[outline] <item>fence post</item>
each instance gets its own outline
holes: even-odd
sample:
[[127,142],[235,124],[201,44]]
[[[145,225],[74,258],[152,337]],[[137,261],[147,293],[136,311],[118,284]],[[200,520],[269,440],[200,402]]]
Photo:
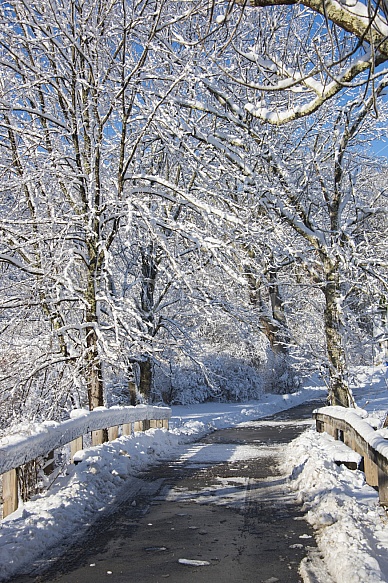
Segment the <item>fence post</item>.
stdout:
[[118,438],[119,428],[118,426],[113,426],[108,429],[108,441],[112,441]]
[[378,471],[378,483],[379,497],[379,501],[382,506],[388,506],[388,475],[379,468]]
[[141,432],[150,429],[150,420],[145,419],[145,420],[140,421],[136,421],[134,425],[134,431],[139,431]]
[[353,435],[354,434],[350,431],[346,431],[345,433],[344,431],[344,442],[347,446],[355,451],[356,451],[356,447],[355,442]]
[[132,431],[132,423],[126,423],[128,424],[123,424],[122,429],[122,435],[127,436],[131,435]]
[[71,441],[70,446],[71,457],[71,461],[72,463],[74,459],[74,455],[79,451],[83,449],[83,437],[81,436]]
[[13,512],[18,508],[18,488],[17,469],[13,469],[3,474],[3,518],[4,518]]
[[106,442],[108,441],[108,433],[106,429],[102,429],[100,430],[96,430],[92,431],[92,445],[94,446],[101,445]]
[[330,435],[336,440],[339,438],[337,429],[335,425],[331,419],[328,424],[327,422],[325,425],[325,428],[326,432]]
[[378,471],[378,467],[369,457],[367,452],[364,458],[364,466],[365,478],[368,485],[375,487],[379,485]]

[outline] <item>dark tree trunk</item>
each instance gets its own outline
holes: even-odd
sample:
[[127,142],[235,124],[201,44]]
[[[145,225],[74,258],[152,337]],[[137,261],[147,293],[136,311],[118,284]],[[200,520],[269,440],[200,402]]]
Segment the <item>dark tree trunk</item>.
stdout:
[[139,390],[144,399],[147,403],[150,402],[151,398],[153,383],[153,364],[151,358],[146,358],[138,362],[140,371],[139,380]]
[[129,381],[128,385],[130,400],[130,405],[132,406],[136,406],[137,404],[137,395],[136,386],[135,382],[131,381]]
[[[85,318],[88,325],[86,329],[86,353],[85,358],[86,362],[85,367],[85,378],[88,396],[89,408],[91,411],[96,407],[104,405],[104,388],[101,357],[99,353],[98,340],[96,329],[98,325],[97,306],[95,282],[95,260],[91,260],[88,270],[88,279],[86,293],[86,300],[88,307],[86,311]],[[92,246],[89,250],[90,257],[94,257]]]
[[[157,256],[157,249],[154,243],[150,241],[149,245],[145,246],[141,249],[141,271],[142,277],[140,297],[141,313],[142,321],[145,327],[148,343],[152,343],[152,339],[156,333],[155,318],[155,299],[154,299],[156,280],[158,273],[158,268],[160,260]],[[148,403],[151,399],[153,384],[153,361],[151,356],[146,354],[139,357],[136,362],[139,368],[138,389],[143,399]]]
[[271,304],[272,314],[273,341],[271,345],[275,353],[286,355],[288,354],[288,348],[290,340],[288,330],[286,318],[284,310],[284,305],[279,286],[277,282],[277,269],[270,269],[268,274],[269,278],[269,292]]

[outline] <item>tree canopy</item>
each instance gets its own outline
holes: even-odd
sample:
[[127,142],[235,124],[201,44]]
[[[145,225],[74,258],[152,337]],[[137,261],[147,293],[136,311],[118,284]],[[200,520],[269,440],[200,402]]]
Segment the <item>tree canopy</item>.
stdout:
[[361,361],[376,335],[373,327],[387,286],[385,248],[380,235],[386,232],[385,164],[366,150],[385,124],[386,51],[384,6],[364,4],[265,2],[252,6],[220,3],[114,0],[35,1],[13,0],[1,5],[0,168],[0,356],[1,360],[0,401],[6,423],[27,414],[58,417],[87,402],[90,409],[115,400],[116,385],[136,399],[178,399],[184,379],[206,397],[236,398],[264,390],[289,390],[304,373],[319,368],[328,379],[331,402],[350,406],[348,363]]

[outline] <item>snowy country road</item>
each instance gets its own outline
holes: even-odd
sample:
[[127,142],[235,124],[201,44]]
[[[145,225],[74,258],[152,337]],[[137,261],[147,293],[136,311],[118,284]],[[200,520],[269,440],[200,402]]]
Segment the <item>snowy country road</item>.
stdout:
[[292,494],[287,491],[286,477],[279,468],[282,445],[289,442],[311,424],[311,412],[320,402],[299,406],[255,422],[250,421],[235,428],[216,431],[196,443],[183,447],[181,455],[173,462],[163,462],[131,480],[122,498],[96,521],[82,538],[69,547],[63,555],[34,565],[31,575],[13,578],[14,583],[36,582],[89,583],[109,582],[114,583],[160,583],[164,581],[179,583],[225,582],[294,583],[301,581],[298,569],[300,562],[315,546],[313,534]]

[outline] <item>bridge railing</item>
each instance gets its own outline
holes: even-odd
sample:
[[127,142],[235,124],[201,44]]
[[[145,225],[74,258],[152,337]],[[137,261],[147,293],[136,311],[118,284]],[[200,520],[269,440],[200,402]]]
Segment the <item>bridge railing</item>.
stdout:
[[360,455],[362,459],[360,469],[365,472],[366,482],[373,487],[378,489],[380,504],[388,507],[388,441],[365,419],[354,410],[337,406],[335,407],[323,407],[312,413],[316,421],[316,428],[318,432],[327,432],[335,439],[343,442],[349,447]]
[[144,431],[150,428],[168,428],[168,423],[171,416],[171,409],[167,407],[161,407],[142,405],[134,406],[109,408],[99,407],[92,411],[80,410],[73,411],[72,418],[61,423],[49,422],[42,424],[42,429],[33,435],[23,436],[14,435],[0,439],[0,475],[2,475],[3,503],[3,518],[16,510],[19,502],[18,481],[18,471],[20,467],[27,463],[42,457],[47,458],[53,457],[53,452],[66,444],[70,444],[70,453],[72,461],[76,452],[82,449],[84,436],[91,434],[91,445],[99,445],[106,441],[115,440],[119,435],[119,429],[121,425],[121,435],[129,435],[134,431]]

